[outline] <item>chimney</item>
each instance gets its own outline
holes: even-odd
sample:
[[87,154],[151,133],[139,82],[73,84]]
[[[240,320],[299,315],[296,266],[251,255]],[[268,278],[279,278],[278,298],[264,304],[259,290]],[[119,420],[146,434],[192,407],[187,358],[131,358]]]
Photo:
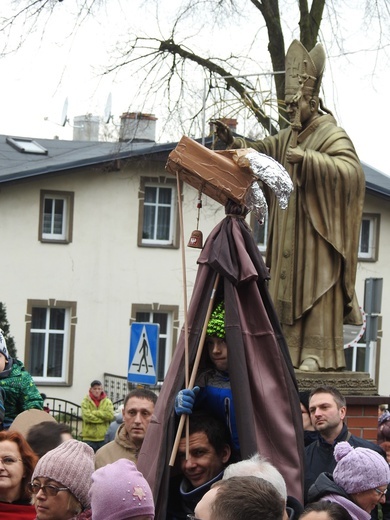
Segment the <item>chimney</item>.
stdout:
[[156,124],[157,118],[152,114],[146,114],[139,112],[125,112],[120,117],[121,121],[119,141],[124,142],[155,142],[156,136]]
[[90,114],[79,116],[75,116],[73,120],[73,140],[78,141],[99,141],[99,132],[100,120],[99,116],[94,116]]

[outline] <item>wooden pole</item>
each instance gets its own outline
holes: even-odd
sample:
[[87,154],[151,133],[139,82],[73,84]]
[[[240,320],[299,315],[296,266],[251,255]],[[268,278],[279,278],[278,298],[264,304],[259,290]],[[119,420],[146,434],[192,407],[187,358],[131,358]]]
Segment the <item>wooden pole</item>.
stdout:
[[[181,250],[183,281],[183,295],[184,317],[184,333],[185,373],[185,388],[189,388],[189,364],[188,341],[188,334],[187,291],[186,268],[185,254],[184,229],[183,215],[179,175],[176,171],[177,188],[180,226]],[[189,445],[188,441],[189,433],[189,425],[187,420],[186,422],[186,456],[189,457]]]
[[[198,347],[190,379],[188,388],[193,388],[195,381],[200,361],[207,330],[208,323],[212,312],[214,300],[220,277],[219,273],[217,273],[214,283],[202,330],[201,336]],[[184,423],[189,416],[185,414],[181,414],[180,420],[178,428],[176,434],[175,441],[172,450],[171,457],[169,463],[170,467],[174,465],[180,441]]]
[[181,248],[182,268],[183,274],[183,295],[184,317],[185,350],[185,380],[186,388],[188,388],[189,369],[188,346],[188,330],[187,307],[187,290],[186,269],[186,265],[184,247],[185,247],[184,238],[184,234],[183,213],[182,206],[180,184],[179,175],[180,174],[176,173],[177,185],[178,200],[179,214],[180,228],[181,240],[182,247]]

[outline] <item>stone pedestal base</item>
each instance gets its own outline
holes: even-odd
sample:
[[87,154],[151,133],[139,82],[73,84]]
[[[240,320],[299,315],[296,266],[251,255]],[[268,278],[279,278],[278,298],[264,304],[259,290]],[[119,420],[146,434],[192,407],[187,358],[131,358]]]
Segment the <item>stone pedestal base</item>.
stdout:
[[378,390],[372,378],[370,378],[370,373],[345,371],[336,372],[306,372],[295,369],[295,373],[298,385],[299,391],[311,390],[318,386],[322,386],[324,385],[336,387],[344,396],[378,396]]

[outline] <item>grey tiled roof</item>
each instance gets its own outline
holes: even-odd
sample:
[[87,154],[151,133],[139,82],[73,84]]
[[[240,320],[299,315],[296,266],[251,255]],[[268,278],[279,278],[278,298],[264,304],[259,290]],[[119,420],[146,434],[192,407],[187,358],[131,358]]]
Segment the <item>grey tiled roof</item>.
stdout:
[[[157,156],[163,161],[176,146],[177,142],[158,144],[151,142],[98,142],[31,138],[48,151],[46,155],[27,153],[22,153],[10,145],[6,139],[13,136],[0,135],[0,183],[8,182],[30,177],[52,173],[68,171],[73,169],[87,167],[142,156]],[[368,192],[387,199],[390,198],[390,176],[362,162],[366,180],[366,188]],[[209,144],[209,138],[205,144]]]
[[390,198],[390,176],[374,168],[363,162],[361,162],[365,174],[366,184],[366,190],[372,193],[385,198]]
[[0,135],[0,182],[12,181],[24,178],[52,173],[101,164],[132,157],[155,154],[168,154],[178,143],[158,144],[151,142],[134,142],[130,143],[120,142],[102,142],[74,141],[51,139],[44,139],[34,138],[33,140],[47,150],[47,155],[21,152],[10,145],[6,140],[8,136]]

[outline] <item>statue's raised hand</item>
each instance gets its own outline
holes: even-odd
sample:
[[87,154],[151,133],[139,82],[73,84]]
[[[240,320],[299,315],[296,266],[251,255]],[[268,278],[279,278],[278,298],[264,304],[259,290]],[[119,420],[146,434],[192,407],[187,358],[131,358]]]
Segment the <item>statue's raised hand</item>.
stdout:
[[210,123],[214,125],[215,127],[215,132],[220,140],[225,143],[226,146],[231,146],[229,145],[233,144],[234,139],[232,133],[230,129],[226,124],[219,120],[210,120]]

